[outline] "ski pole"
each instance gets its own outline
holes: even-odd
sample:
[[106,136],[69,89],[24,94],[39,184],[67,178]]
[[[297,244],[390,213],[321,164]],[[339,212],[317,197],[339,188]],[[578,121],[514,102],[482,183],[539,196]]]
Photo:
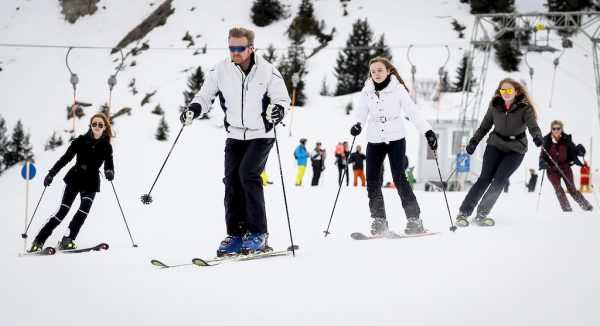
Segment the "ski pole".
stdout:
[[546,170],[544,168],[543,172],[540,185],[540,189],[539,191],[537,203],[536,208],[536,215],[538,212],[539,204],[541,196],[542,188],[543,183]]
[[[342,185],[343,180],[346,175],[346,173],[347,169],[344,169],[341,180],[340,180],[338,189],[331,214],[327,228],[324,232],[325,233],[325,237],[330,234],[329,230],[332,220],[337,203]],[[350,153],[352,153],[352,150],[355,142],[356,136],[354,136],[353,139],[350,149]],[[347,168],[348,164],[349,157],[346,157],[346,166]]]
[[21,235],[23,239],[27,239],[28,236],[27,235],[28,230],[34,218],[40,203],[42,199],[47,188],[47,186],[45,186],[43,191],[37,204],[31,219],[24,233]]
[[127,222],[120,203],[116,190],[112,181],[110,181],[112,187],[117,201],[119,207],[128,232],[132,243],[133,248],[134,247],[138,247],[137,243],[136,245],[133,239]]
[[433,150],[434,155],[439,175],[440,178],[440,182],[442,182],[442,189],[449,216],[449,217],[451,224],[450,231],[455,232],[457,228],[458,227],[454,226],[449,206],[445,189],[445,183],[443,183],[443,181],[437,155],[437,151]]
[[292,233],[291,224],[290,220],[286,194],[282,169],[282,166],[280,156],[280,152],[278,144],[277,134],[276,129],[276,125],[273,125],[273,128],[277,154],[279,166],[281,181],[285,207],[290,237],[292,253],[295,258],[295,250],[296,248],[293,242],[293,238]]
[[597,206],[598,207],[600,207],[600,202],[599,202],[597,197],[595,191],[594,187],[592,183],[590,183],[590,186],[592,190],[592,192],[594,196]]
[[150,194],[154,187],[164,167],[174,148],[182,132],[186,126],[191,125],[191,122],[193,118],[193,112],[189,111],[185,114],[187,115],[186,121],[182,126],[167,156],[160,169],[158,174],[153,183],[148,193],[141,196],[141,200],[143,204],[148,204],[152,203],[153,200]]
[[575,189],[574,185],[573,184],[566,176],[558,164],[551,156],[543,146],[541,146],[542,151],[543,151],[553,164],[561,175],[567,184]]
[[459,166],[460,166],[467,157],[468,156],[464,156],[454,169],[450,175],[446,180],[446,184],[447,184],[455,172],[457,171],[458,167]]

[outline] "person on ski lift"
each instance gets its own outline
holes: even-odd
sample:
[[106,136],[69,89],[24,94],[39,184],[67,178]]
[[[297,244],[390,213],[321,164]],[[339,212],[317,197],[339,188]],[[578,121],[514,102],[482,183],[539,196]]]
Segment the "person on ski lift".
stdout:
[[373,219],[371,226],[371,234],[375,236],[383,235],[388,229],[388,225],[382,192],[383,175],[382,171],[384,158],[389,155],[390,166],[394,182],[401,200],[407,220],[405,234],[426,233],[420,215],[420,207],[405,174],[406,129],[402,112],[406,114],[410,120],[426,138],[429,146],[433,150],[437,150],[437,138],[430,125],[417,111],[403,80],[394,66],[386,57],[375,57],[369,61],[369,76],[361,92],[360,103],[356,110],[355,116],[357,123],[351,127],[350,132],[352,136],[357,136],[361,133],[362,127],[369,117],[367,128],[366,169],[367,190],[371,215]]
[[228,35],[229,57],[217,63],[209,72],[202,86],[180,118],[182,123],[189,125],[193,120],[187,118],[191,111],[194,120],[210,111],[214,98],[218,96],[225,115],[224,123],[227,136],[225,143],[225,175],[223,179],[225,186],[225,217],[227,236],[221,243],[217,251],[218,256],[266,251],[271,250],[267,243],[268,232],[263,189],[260,174],[264,170],[269,153],[275,141],[274,127],[283,120],[285,111],[289,110],[291,100],[281,74],[273,65],[254,52],[255,32],[244,28],[231,28]]
[[498,86],[489,104],[488,109],[480,125],[466,147],[467,154],[472,155],[480,141],[486,136],[492,127],[494,128],[489,135],[483,158],[482,169],[479,177],[468,192],[461,205],[457,217],[457,224],[464,227],[470,225],[468,220],[477,205],[476,223],[485,226],[495,226],[495,221],[488,216],[509,178],[519,167],[528,149],[528,143],[525,130],[528,129],[535,145],[539,148],[543,143],[543,138],[537,122],[537,111],[526,89],[516,80],[507,77],[499,82]]
[[91,209],[96,193],[100,191],[100,184],[99,169],[104,163],[104,174],[107,180],[112,181],[114,177],[113,151],[110,141],[113,135],[111,127],[106,116],[101,113],[93,115],[90,121],[89,130],[84,134],[74,139],[70,144],[66,152],[54,165],[49,171],[44,180],[44,187],[50,186],[54,177],[76,156],[76,163],[67,173],[63,180],[66,185],[64,189],[61,204],[56,212],[51,215],[35,237],[29,252],[36,252],[42,250],[46,241],[50,236],[55,228],[63,221],[70,209],[78,193],[81,200],[79,208],[68,227],[66,233],[58,244],[58,250],[76,249],[75,240]]
[[[539,165],[540,170],[547,170],[548,179],[552,184],[561,207],[564,212],[573,212],[564,190],[561,185],[561,179],[566,178],[565,182],[568,192],[584,211],[592,211],[593,207],[579,191],[575,188],[573,174],[571,167],[574,164],[581,166],[585,165],[579,160],[578,156],[583,156],[587,153],[583,145],[574,145],[571,135],[564,132],[564,126],[562,121],[556,120],[551,122],[551,131],[544,138],[543,148],[547,151],[541,151]],[[553,164],[552,160],[557,163],[558,168]],[[552,157],[550,158],[546,153],[546,152]]]

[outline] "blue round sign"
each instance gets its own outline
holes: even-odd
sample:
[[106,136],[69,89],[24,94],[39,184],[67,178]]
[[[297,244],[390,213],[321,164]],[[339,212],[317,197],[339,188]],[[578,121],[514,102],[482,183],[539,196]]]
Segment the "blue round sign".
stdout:
[[[34,165],[30,163],[29,166],[29,180],[33,179],[35,177],[36,173],[36,169]],[[27,164],[26,164],[22,167],[21,174],[24,179],[27,179]]]

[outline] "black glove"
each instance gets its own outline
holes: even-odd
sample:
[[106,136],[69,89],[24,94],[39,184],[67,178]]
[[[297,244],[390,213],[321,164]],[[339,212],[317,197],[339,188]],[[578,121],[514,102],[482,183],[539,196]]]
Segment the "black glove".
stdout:
[[549,167],[549,163],[547,161],[543,160],[542,159],[539,163],[539,170],[544,170],[548,168]]
[[43,183],[45,187],[46,187],[50,186],[53,180],[53,178],[56,174],[54,170],[49,170],[48,173],[45,178]]
[[105,176],[108,181],[112,181],[114,178],[114,171],[109,169],[110,170],[105,170],[104,173],[105,171]]
[[533,139],[533,141],[537,147],[539,147],[543,145],[544,144],[544,140],[542,136],[538,135],[536,135]]
[[362,130],[361,123],[359,122],[357,123],[351,127],[350,132],[351,135],[354,136],[358,136],[361,132]]
[[435,134],[432,130],[428,130],[425,134],[425,136],[427,140],[429,146],[432,150],[436,150],[438,146],[437,138]]
[[197,103],[193,103],[189,105],[188,109],[183,112],[182,113],[180,116],[180,120],[182,124],[185,124],[186,122],[187,116],[187,112],[189,111],[193,112],[193,119],[195,119],[200,116],[201,110],[201,106]]
[[282,121],[284,117],[284,109],[281,105],[277,104],[269,104],[267,108],[265,113],[266,119],[269,123],[276,125]]
[[578,144],[576,147],[578,157],[579,156],[585,156],[586,152],[586,150],[582,144]]
[[474,153],[478,143],[475,139],[472,138],[469,142],[465,149],[466,151],[469,155],[473,155],[473,153]]

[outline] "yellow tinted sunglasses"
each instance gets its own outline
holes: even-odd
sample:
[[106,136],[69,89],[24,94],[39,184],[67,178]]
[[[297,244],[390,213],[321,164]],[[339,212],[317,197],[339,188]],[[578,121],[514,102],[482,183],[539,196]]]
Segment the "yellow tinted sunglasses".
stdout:
[[507,95],[512,95],[514,93],[515,89],[513,88],[510,88],[506,89],[499,89],[500,94],[502,95],[509,94]]

